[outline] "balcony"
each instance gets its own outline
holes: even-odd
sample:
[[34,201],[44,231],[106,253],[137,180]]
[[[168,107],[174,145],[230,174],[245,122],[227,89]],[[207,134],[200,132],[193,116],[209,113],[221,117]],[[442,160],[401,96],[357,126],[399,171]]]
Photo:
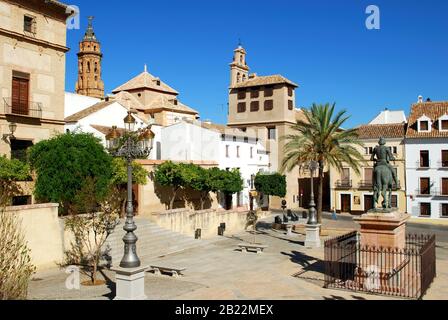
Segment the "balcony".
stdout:
[[335,184],[335,188],[340,189],[348,189],[352,188],[352,180],[337,180]]
[[38,102],[26,101],[22,101],[12,102],[12,98],[4,98],[4,111],[5,115],[19,116],[23,116],[31,118],[42,119],[42,104]]
[[417,161],[416,164],[417,169],[423,169],[421,170],[429,169],[431,166],[431,161],[429,160],[427,161]]
[[434,196],[439,197],[448,198],[448,190],[436,190],[433,192]]
[[443,169],[448,170],[448,161],[438,161],[437,165],[439,169]]
[[[358,188],[360,190],[373,190],[373,181],[370,181],[364,180],[359,183]],[[401,188],[401,183],[399,180],[397,185],[394,183],[392,188],[394,191],[402,189]]]
[[435,192],[431,189],[417,189],[415,193],[418,197],[433,197]]

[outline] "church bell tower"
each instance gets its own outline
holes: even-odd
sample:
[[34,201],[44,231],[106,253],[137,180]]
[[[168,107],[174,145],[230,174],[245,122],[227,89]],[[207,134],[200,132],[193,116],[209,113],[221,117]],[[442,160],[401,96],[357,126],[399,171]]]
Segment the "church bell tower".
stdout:
[[246,52],[244,48],[243,48],[241,44],[239,44],[238,48],[234,50],[233,62],[230,64],[231,70],[231,87],[233,87],[237,84],[243,82],[247,80],[249,76],[249,70],[250,70],[246,63]]
[[93,21],[93,17],[89,17],[88,27],[83,40],[79,43],[78,62],[78,80],[76,84],[76,93],[96,98],[104,98],[104,83],[101,74],[101,64],[102,56],[100,42],[98,41],[94,32],[92,21]]

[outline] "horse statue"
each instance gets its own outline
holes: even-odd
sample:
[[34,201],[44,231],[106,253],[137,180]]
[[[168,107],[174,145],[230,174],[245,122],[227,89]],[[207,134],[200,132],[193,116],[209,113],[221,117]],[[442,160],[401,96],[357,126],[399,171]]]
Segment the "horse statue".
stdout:
[[392,192],[394,183],[397,184],[397,179],[395,171],[391,165],[390,166],[390,161],[395,161],[395,159],[390,149],[391,148],[386,147],[386,142],[384,138],[380,138],[378,146],[374,149],[370,160],[375,162],[373,174],[374,175],[373,180],[374,201],[375,207],[377,206],[380,198],[380,192],[383,199],[382,208],[386,210],[388,209],[392,209],[391,201],[392,199]]

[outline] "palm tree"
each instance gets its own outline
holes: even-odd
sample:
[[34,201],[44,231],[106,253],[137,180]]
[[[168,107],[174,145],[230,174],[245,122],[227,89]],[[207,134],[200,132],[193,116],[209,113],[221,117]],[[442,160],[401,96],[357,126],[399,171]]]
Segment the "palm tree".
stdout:
[[318,200],[317,206],[318,222],[322,223],[322,209],[323,187],[324,172],[326,167],[332,167],[341,172],[344,165],[348,165],[359,175],[361,164],[365,161],[362,154],[356,148],[356,146],[363,146],[358,137],[356,129],[343,130],[342,126],[350,118],[346,114],[345,110],[334,115],[335,109],[335,103],[331,107],[328,103],[325,105],[319,105],[313,104],[310,110],[303,110],[305,116],[305,120],[300,120],[291,128],[296,132],[283,137],[287,142],[284,148],[285,157],[282,162],[281,170],[290,172],[296,167],[303,168],[311,161],[317,161],[319,165]]

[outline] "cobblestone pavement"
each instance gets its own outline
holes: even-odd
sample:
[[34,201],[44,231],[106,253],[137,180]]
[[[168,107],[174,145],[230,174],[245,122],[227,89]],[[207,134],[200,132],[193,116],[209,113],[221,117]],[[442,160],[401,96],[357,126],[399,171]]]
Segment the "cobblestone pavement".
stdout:
[[[304,236],[299,234],[289,237],[282,231],[262,230],[255,236],[248,232],[236,236],[223,238],[206,246],[196,248],[154,260],[157,264],[164,263],[186,268],[183,278],[176,279],[166,276],[156,276],[147,272],[146,281],[146,292],[148,299],[185,300],[195,299],[214,300],[233,299],[316,300],[333,299],[340,300],[389,299],[393,298],[323,288],[323,249],[307,249],[303,247]],[[66,290],[65,281],[68,275],[62,270],[54,270],[39,274],[30,284],[29,299],[112,299],[115,291],[114,274],[106,270],[103,277],[107,280],[107,285],[96,287],[81,286],[80,290]],[[425,298],[430,299],[448,299],[448,289],[446,283],[448,268],[448,244],[438,244],[438,276]],[[263,254],[242,253],[236,249],[239,242],[255,241],[269,246]],[[300,278],[296,277],[299,272],[303,273]]]

